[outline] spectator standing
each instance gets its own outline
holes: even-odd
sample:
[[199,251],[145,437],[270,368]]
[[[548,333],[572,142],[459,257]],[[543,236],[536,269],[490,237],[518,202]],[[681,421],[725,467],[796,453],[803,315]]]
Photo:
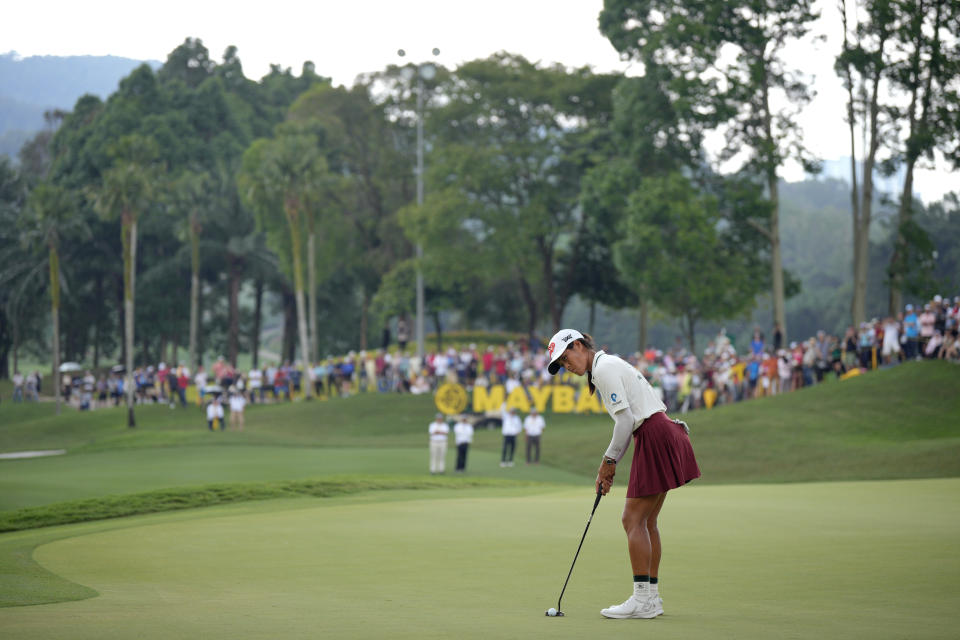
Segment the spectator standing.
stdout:
[[905,308],[906,314],[903,319],[903,332],[905,337],[904,346],[904,357],[908,360],[915,358],[918,352],[919,326],[917,315],[912,304],[908,304]]
[[461,473],[465,472],[469,447],[471,445],[474,433],[474,426],[461,415],[454,426],[454,430],[455,444],[457,448],[456,472]]
[[236,389],[232,389],[229,401],[230,413],[230,425],[232,430],[243,431],[244,425],[244,414],[246,402],[245,396],[241,393],[236,391]]
[[97,395],[97,407],[103,407],[107,406],[108,384],[105,375],[100,375],[97,381],[96,387]]
[[759,328],[755,328],[752,337],[750,344],[751,352],[751,356],[761,356],[764,350],[764,337]]
[[197,389],[199,402],[203,403],[205,394],[204,390],[207,384],[207,375],[202,365],[198,367],[197,372],[194,377],[194,383]]
[[24,382],[25,380],[23,375],[17,370],[14,374],[12,380],[14,386],[13,391],[13,402],[18,403],[22,403],[23,399]]
[[503,440],[502,453],[500,467],[510,467],[514,466],[513,460],[516,444],[516,437],[522,430],[522,423],[514,408],[507,409],[504,407],[501,414],[502,422],[502,432]]
[[927,352],[927,345],[933,337],[935,332],[936,316],[931,304],[927,303],[924,307],[923,312],[919,315],[920,339],[920,353],[926,357]]
[[526,464],[539,464],[541,447],[541,438],[545,425],[544,419],[538,412],[536,407],[532,407],[528,415],[523,422],[523,427],[526,437]]
[[171,409],[175,408],[178,396],[181,396],[181,391],[179,387],[179,382],[176,370],[170,369],[166,376],[169,389],[169,405]]
[[779,324],[775,323],[772,336],[773,345],[772,346],[774,352],[779,352],[783,345],[783,333],[781,328]]
[[211,432],[217,429],[223,430],[224,410],[219,396],[215,396],[211,402],[207,405],[206,412],[208,428]]
[[250,369],[248,375],[250,399],[251,403],[263,402],[263,372],[258,368],[255,367]]
[[883,341],[881,350],[881,354],[884,364],[891,364],[895,356],[898,360],[901,352],[900,344],[899,323],[893,317],[887,317],[884,322],[883,329]]
[[448,437],[450,429],[442,413],[437,413],[433,422],[429,425],[430,445],[430,474],[444,473],[445,469],[445,459],[447,447]]
[[396,336],[399,349],[402,353],[404,351],[409,340],[409,331],[406,320],[406,319],[402,317],[398,319],[397,326],[397,332]]

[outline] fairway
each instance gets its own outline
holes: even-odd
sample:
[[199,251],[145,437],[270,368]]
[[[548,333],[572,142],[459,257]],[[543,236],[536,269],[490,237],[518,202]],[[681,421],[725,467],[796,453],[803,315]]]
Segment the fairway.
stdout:
[[619,517],[623,488],[602,500],[563,602],[564,619],[545,619],[543,611],[555,603],[593,501],[589,490],[478,490],[468,496],[442,491],[378,494],[323,500],[295,499],[148,516],[62,528],[64,539],[36,548],[35,559],[53,573],[96,590],[100,596],[83,601],[0,609],[0,627],[9,638],[251,638],[362,637],[457,638],[634,636],[651,630],[659,638],[949,638],[960,620],[954,603],[960,586],[960,556],[955,543],[960,524],[960,479],[788,485],[691,486],[671,493],[660,522],[666,546],[661,572],[666,615],[653,621],[602,619],[598,609],[626,598],[630,580]]
[[[186,487],[214,483],[247,482],[268,482],[340,474],[423,474],[428,465],[427,448],[411,449],[398,448],[380,449],[257,446],[235,445],[229,446],[170,447],[101,452],[3,462],[3,473],[0,477],[0,511],[61,501],[146,491],[174,487]],[[507,471],[499,467],[499,455],[475,449],[469,453],[469,477],[497,477],[540,482],[583,483],[583,477],[553,467],[520,465]],[[451,448],[447,456],[447,471],[453,471],[456,452]]]

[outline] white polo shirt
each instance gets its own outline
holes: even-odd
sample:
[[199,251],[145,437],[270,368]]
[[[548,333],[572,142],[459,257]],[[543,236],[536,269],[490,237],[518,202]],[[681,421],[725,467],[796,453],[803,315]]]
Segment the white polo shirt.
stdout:
[[429,427],[430,439],[431,441],[440,442],[447,442],[449,431],[449,427],[446,421],[435,421],[430,423]]
[[502,413],[502,435],[507,436],[517,436],[522,430],[522,423],[520,417],[514,413],[504,410]]
[[536,415],[529,415],[524,419],[523,424],[524,430],[528,436],[540,436],[545,428],[545,422],[543,417],[539,413]]
[[604,405],[611,417],[620,411],[629,406],[638,424],[655,413],[667,411],[665,405],[658,397],[652,387],[638,370],[619,357],[610,355],[601,350],[596,352],[593,362],[591,375],[593,383]]
[[464,421],[459,421],[455,423],[454,428],[455,443],[458,445],[471,443],[474,435],[474,428],[471,423]]

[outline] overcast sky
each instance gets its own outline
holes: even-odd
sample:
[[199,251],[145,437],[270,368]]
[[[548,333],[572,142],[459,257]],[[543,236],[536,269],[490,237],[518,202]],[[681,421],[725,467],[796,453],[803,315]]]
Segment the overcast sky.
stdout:
[[[187,37],[199,37],[218,61],[227,45],[237,45],[246,75],[259,80],[273,62],[299,71],[304,60],[313,60],[318,73],[332,77],[335,83],[350,85],[359,73],[379,70],[399,61],[397,49],[407,50],[407,60],[428,60],[434,47],[442,50],[436,60],[449,67],[505,49],[543,63],[559,62],[571,66],[592,65],[596,70],[631,72],[596,26],[603,0],[407,0],[320,0],[308,4],[292,0],[277,0],[255,3],[196,0],[170,0],[151,4],[114,0],[50,0],[6,4],[0,26],[0,51],[15,51],[22,55],[108,55],[164,61],[167,54]],[[824,43],[805,42],[788,52],[791,62],[813,76],[818,96],[801,117],[807,145],[825,160],[847,157],[849,136],[844,120],[844,92],[832,68],[841,34],[835,3],[820,0],[822,16],[814,30],[828,37]],[[960,190],[956,174],[943,171],[918,171],[917,188],[928,202],[951,190]],[[803,177],[799,166],[786,167],[785,178],[793,180]]]

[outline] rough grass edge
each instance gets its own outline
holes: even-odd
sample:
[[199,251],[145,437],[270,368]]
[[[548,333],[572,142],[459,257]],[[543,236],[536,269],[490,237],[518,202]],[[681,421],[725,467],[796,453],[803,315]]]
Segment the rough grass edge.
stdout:
[[271,483],[234,483],[172,488],[139,493],[69,501],[19,509],[0,513],[0,533],[84,522],[242,502],[301,496],[326,498],[372,491],[399,490],[460,489],[482,487],[508,487],[533,486],[541,483],[492,478],[465,478],[390,476],[334,476],[321,479],[296,480]]

